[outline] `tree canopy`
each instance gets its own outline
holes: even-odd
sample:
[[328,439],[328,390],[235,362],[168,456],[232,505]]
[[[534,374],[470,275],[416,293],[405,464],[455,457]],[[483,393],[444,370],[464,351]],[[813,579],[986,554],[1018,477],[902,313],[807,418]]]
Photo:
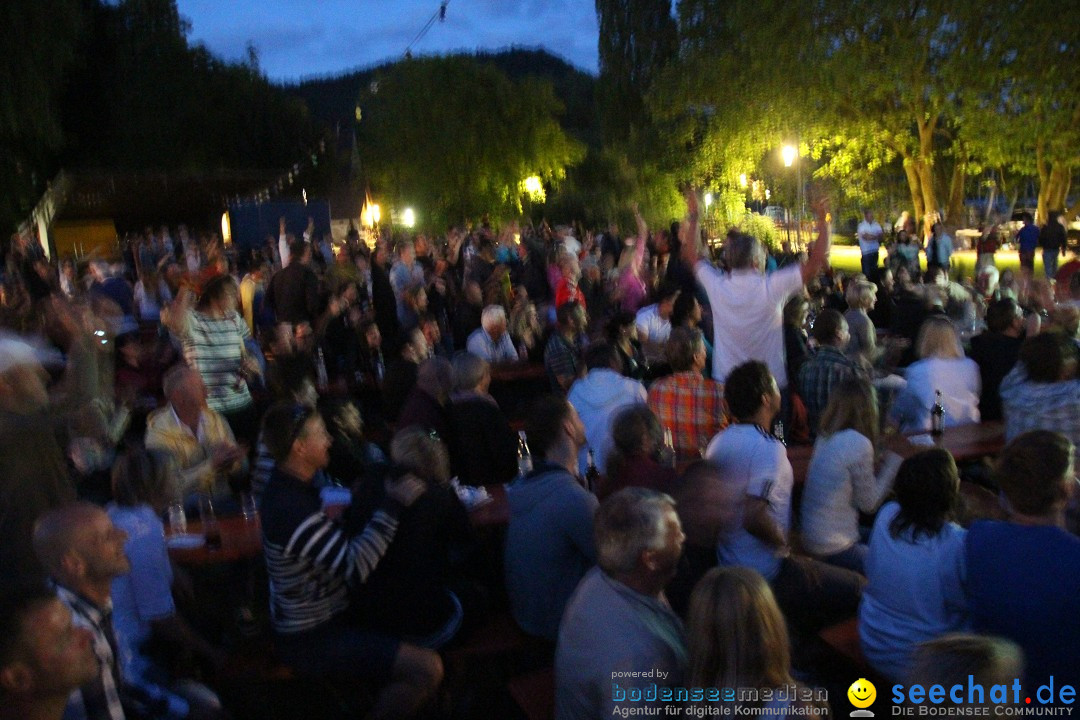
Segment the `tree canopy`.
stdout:
[[549,84],[529,77],[515,83],[495,67],[465,56],[405,60],[382,71],[359,99],[358,140],[363,173],[376,195],[388,197],[395,205],[416,207],[420,224],[434,228],[489,214],[515,215],[521,213],[522,181],[535,175],[548,184],[564,178],[567,168],[584,157],[584,146],[564,133],[557,120],[562,107]]

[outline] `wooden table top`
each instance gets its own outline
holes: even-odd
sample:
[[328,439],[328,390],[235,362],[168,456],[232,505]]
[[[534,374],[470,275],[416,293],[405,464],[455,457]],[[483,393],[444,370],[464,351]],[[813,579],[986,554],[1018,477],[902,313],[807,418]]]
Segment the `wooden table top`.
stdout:
[[[932,438],[929,433],[923,432],[894,436],[886,441],[887,447],[905,458],[929,447],[941,447],[949,451],[957,462],[973,460],[998,454],[1005,444],[1003,423],[994,421],[946,428],[942,438]],[[787,453],[792,466],[796,485],[804,482],[814,450],[813,445],[789,446]]]
[[[253,559],[262,554],[262,539],[260,522],[258,517],[252,520],[246,520],[241,516],[225,516],[218,518],[222,541],[221,548],[211,550],[205,544],[192,548],[184,548],[170,547],[168,551],[171,558],[181,565],[200,566],[222,564]],[[202,522],[188,522],[188,534],[201,535],[203,531]]]
[[474,528],[504,526],[508,524],[510,515],[506,486],[502,484],[494,484],[484,486],[492,500],[469,512],[470,521]]

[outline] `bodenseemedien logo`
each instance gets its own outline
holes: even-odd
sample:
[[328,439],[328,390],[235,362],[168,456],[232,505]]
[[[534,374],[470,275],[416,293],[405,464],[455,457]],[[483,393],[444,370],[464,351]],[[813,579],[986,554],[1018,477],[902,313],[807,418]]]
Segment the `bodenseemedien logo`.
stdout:
[[864,678],[860,678],[849,687],[847,694],[849,701],[856,709],[850,713],[850,717],[874,717],[874,713],[866,709],[872,705],[876,699],[876,688],[871,682]]

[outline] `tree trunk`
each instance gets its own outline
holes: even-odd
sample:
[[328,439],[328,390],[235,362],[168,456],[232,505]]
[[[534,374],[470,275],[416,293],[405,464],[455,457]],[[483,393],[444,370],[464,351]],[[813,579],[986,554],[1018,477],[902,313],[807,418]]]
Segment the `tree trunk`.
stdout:
[[958,158],[954,166],[950,185],[948,202],[946,210],[946,218],[953,227],[959,227],[967,221],[964,210],[964,192],[967,176],[967,157]]
[[914,167],[914,161],[909,157],[903,158],[903,166],[907,181],[914,213],[913,218],[918,226],[924,216],[925,208],[924,208],[919,176]]
[[1050,179],[1050,168],[1045,159],[1044,142],[1043,138],[1039,136],[1036,146],[1036,167],[1039,178],[1039,186],[1036,219],[1037,223],[1042,224],[1046,222],[1048,207],[1048,199]]
[[1049,176],[1049,182],[1047,190],[1047,196],[1048,210],[1063,210],[1071,182],[1071,168],[1067,168],[1060,163],[1054,163]]
[[[928,123],[919,122],[918,130],[920,147],[918,156],[915,163],[915,167],[920,179],[920,186],[923,197],[924,211],[926,215],[938,213],[938,206],[935,188],[933,168],[933,126]],[[928,235],[930,229],[928,225],[924,229],[924,235]]]

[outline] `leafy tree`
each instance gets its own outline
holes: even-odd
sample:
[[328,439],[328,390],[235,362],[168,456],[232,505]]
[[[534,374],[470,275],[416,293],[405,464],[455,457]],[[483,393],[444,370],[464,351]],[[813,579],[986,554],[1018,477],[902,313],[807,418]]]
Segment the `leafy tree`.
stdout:
[[407,60],[385,69],[360,97],[361,117],[358,127],[358,139],[364,172],[376,193],[388,197],[395,203],[416,205],[421,222],[431,227],[478,217],[490,212],[504,215],[521,213],[522,180],[534,174],[549,184],[563,179],[567,167],[577,163],[585,154],[583,146],[565,134],[555,118],[561,107],[549,84],[528,77],[515,84],[496,68],[466,56]]

